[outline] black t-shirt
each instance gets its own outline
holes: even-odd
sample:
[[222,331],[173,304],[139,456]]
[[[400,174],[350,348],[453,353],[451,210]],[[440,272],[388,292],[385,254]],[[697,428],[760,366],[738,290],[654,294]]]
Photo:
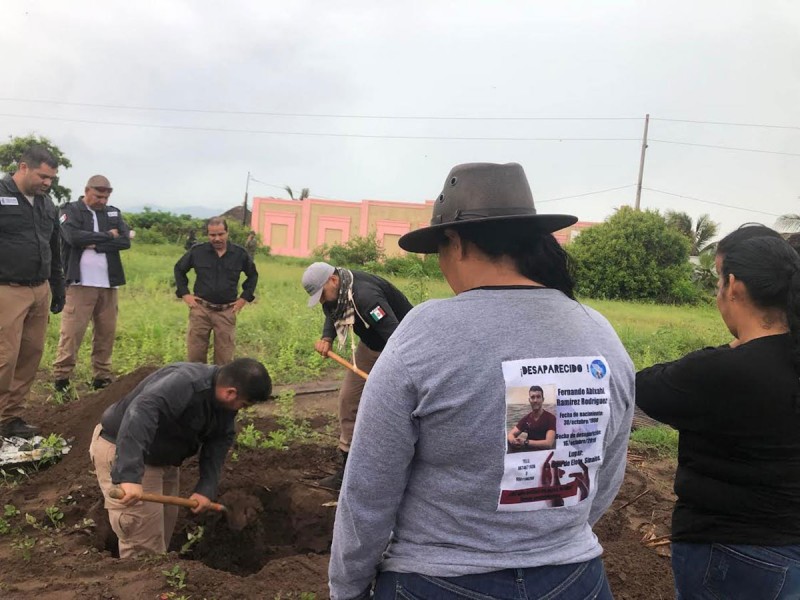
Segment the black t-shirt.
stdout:
[[679,454],[675,490],[678,499],[673,516],[673,540],[686,542],[767,545],[800,544],[800,382],[792,361],[793,343],[790,333],[755,339],[736,348],[726,346],[696,351],[677,361],[653,366],[638,373],[636,380],[636,404],[650,416],[679,430]]

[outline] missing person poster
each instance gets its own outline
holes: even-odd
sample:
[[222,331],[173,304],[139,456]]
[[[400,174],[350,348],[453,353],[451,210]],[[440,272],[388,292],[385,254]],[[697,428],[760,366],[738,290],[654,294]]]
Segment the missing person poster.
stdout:
[[505,463],[498,504],[498,511],[526,511],[574,505],[588,497],[596,482],[596,472],[603,459],[604,438],[609,419],[609,365],[602,356],[566,357],[509,361],[502,364],[506,389],[506,448]]

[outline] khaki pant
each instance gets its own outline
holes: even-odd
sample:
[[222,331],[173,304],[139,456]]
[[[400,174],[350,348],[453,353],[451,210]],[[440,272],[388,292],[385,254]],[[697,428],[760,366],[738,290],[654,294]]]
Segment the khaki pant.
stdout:
[[[163,553],[167,551],[174,531],[178,515],[178,507],[149,502],[139,502],[131,506],[126,506],[108,496],[109,492],[112,487],[111,472],[115,460],[116,446],[100,436],[101,427],[98,423],[94,431],[89,452],[101,490],[104,496],[110,523],[119,540],[119,558],[129,558],[140,552]],[[176,496],[179,492],[179,475],[180,471],[178,467],[155,467],[146,465],[142,482],[143,492]]]
[[207,363],[210,334],[213,330],[214,337],[214,364],[223,365],[232,361],[234,357],[236,316],[232,307],[222,311],[215,311],[198,303],[195,307],[190,307],[189,318],[189,324],[187,334],[188,362]]
[[[338,398],[339,406],[340,438],[339,448],[344,452],[348,452],[351,444],[355,422],[361,397],[366,381],[361,377],[349,369],[345,374]],[[356,366],[365,372],[369,373],[380,355],[380,352],[372,350],[362,342],[358,342],[355,353]]]
[[0,285],[0,422],[6,422],[16,417],[21,417],[21,411],[24,400],[31,387],[43,353],[51,299],[49,286],[46,282],[36,287],[8,285]]
[[79,349],[90,320],[93,324],[92,357],[93,378],[98,379],[112,379],[111,360],[115,337],[118,309],[117,289],[72,285],[67,288],[65,306],[62,315],[59,343],[54,368],[54,379],[69,379],[75,366]]

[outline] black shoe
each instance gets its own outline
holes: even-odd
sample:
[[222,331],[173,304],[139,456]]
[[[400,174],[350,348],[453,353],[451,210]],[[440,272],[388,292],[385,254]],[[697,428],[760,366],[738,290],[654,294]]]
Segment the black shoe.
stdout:
[[67,392],[70,387],[70,379],[56,379],[54,383],[54,387],[56,392],[63,393]]
[[317,485],[324,488],[336,491],[340,491],[343,480],[344,469],[342,467],[334,474],[324,478],[317,481]]
[[317,484],[321,487],[336,491],[340,491],[342,485],[344,473],[348,457],[348,453],[340,450],[341,460],[342,463],[340,468],[333,474],[318,481]]
[[93,390],[98,390],[103,389],[107,387],[112,383],[111,379],[94,378],[90,385]]
[[0,424],[0,436],[5,437],[12,437],[31,438],[39,433],[39,428],[29,424],[19,417],[15,417],[10,420]]

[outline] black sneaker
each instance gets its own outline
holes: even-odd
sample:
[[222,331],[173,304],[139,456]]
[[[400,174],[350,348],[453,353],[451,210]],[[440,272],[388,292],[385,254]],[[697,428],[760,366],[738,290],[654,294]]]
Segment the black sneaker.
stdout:
[[96,390],[103,389],[107,387],[112,383],[111,379],[94,378],[90,385],[91,389]]
[[340,468],[337,472],[327,477],[321,479],[317,481],[317,486],[334,491],[340,491],[342,485],[344,472],[344,468]]
[[70,379],[56,379],[54,383],[54,387],[55,391],[60,393],[64,393],[68,391],[70,387]]
[[12,437],[31,438],[39,433],[39,428],[29,424],[19,417],[15,417],[10,420],[0,424],[0,436],[5,437]]

